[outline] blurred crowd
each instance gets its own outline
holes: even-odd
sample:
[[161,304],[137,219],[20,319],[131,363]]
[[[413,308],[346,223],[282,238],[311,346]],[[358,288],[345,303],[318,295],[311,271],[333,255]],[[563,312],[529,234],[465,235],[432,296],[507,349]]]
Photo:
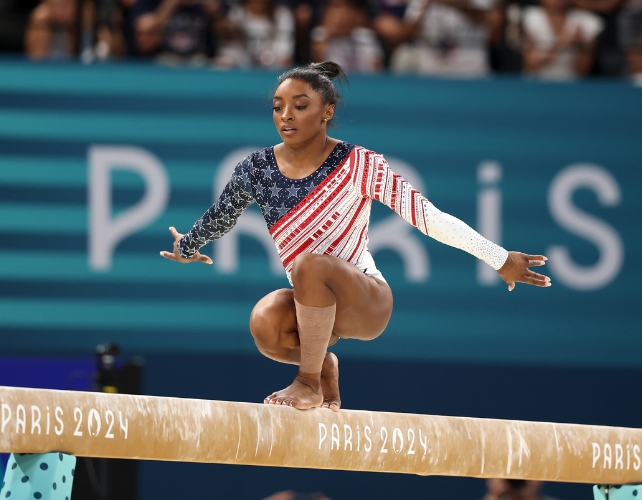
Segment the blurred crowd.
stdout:
[[642,0],[0,0],[0,51],[24,52],[32,59],[63,60],[77,58],[85,62],[122,58],[152,58],[165,64],[212,66],[223,68],[254,68],[281,69],[297,64],[328,59],[338,62],[350,73],[374,73],[383,71],[410,74],[474,77],[495,73],[521,73],[539,78],[564,80],[593,75],[632,78],[642,83]]

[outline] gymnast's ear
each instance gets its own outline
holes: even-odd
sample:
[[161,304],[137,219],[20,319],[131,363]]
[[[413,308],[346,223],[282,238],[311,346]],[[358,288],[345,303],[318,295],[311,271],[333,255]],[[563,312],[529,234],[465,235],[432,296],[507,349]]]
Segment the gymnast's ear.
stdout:
[[323,115],[323,122],[329,122],[333,118],[336,106],[333,104],[329,104],[327,105]]

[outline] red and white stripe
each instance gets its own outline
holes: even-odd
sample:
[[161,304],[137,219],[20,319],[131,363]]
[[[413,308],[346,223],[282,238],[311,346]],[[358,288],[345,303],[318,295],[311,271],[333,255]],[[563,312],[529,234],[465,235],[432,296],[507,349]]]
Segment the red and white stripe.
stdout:
[[358,266],[367,251],[369,222],[372,200],[383,203],[427,236],[430,231],[432,237],[443,243],[466,251],[485,261],[495,269],[500,269],[509,253],[500,246],[489,241],[458,219],[440,211],[402,177],[392,171],[383,156],[355,145],[351,153],[335,169],[329,176],[272,227],[270,231],[289,279],[294,259],[303,252],[336,256]]
[[[415,226],[423,218],[416,210],[422,206],[422,199],[428,202],[400,176],[392,172],[382,156],[355,145],[353,150],[329,176],[272,227],[270,231],[285,269],[289,277],[294,259],[302,252],[335,256],[357,265],[367,249],[370,212],[373,199],[383,202]],[[420,228],[426,235],[425,223]]]

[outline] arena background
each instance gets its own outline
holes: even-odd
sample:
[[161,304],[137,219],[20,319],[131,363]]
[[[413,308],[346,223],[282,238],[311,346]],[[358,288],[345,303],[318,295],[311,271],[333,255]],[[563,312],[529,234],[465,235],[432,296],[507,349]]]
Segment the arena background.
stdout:
[[[543,83],[521,79],[449,80],[385,76],[354,76],[346,89],[334,136],[385,154],[393,168],[419,188],[436,206],[460,218],[509,249],[546,254],[553,287],[544,290],[520,285],[513,293],[473,257],[426,238],[385,207],[374,206],[370,232],[373,255],[393,289],[396,307],[388,330],[375,342],[340,341],[335,350],[342,361],[343,402],[347,408],[631,426],[639,427],[642,405],[637,395],[642,377],[639,255],[641,250],[642,91],[623,82]],[[215,265],[180,266],[160,258],[159,251],[170,247],[169,225],[185,233],[217,196],[236,163],[251,151],[279,141],[271,121],[270,96],[276,73],[171,69],[149,65],[75,65],[2,61],[0,65],[0,348],[6,360],[35,357],[91,357],[98,342],[118,342],[126,356],[145,357],[145,393],[152,394],[255,402],[290,381],[293,369],[264,359],[256,352],[247,326],[252,305],[269,290],[289,286],[256,206],[245,213],[232,233],[206,248]],[[481,480],[183,464],[143,463],[139,498],[261,498],[279,490],[322,491],[334,500],[358,498],[480,498],[485,490]],[[565,500],[590,497],[589,486],[549,484],[546,491]]]

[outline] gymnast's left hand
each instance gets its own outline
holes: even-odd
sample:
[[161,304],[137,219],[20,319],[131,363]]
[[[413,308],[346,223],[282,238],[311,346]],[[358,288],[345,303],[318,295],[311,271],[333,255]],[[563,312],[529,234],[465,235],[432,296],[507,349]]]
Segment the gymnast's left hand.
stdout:
[[515,284],[519,282],[541,287],[547,287],[551,286],[551,281],[549,277],[530,270],[529,268],[533,266],[540,266],[545,265],[546,257],[542,255],[530,255],[519,252],[510,251],[504,265],[497,271],[500,276],[508,285],[508,290],[511,291],[515,288]]
[[161,256],[170,260],[185,264],[195,262],[202,262],[206,264],[211,264],[213,263],[210,257],[201,254],[197,251],[191,258],[185,258],[181,256],[178,250],[178,245],[180,241],[183,236],[183,234],[178,233],[174,226],[169,228],[171,234],[174,239],[173,248],[173,252],[163,251],[159,252]]

